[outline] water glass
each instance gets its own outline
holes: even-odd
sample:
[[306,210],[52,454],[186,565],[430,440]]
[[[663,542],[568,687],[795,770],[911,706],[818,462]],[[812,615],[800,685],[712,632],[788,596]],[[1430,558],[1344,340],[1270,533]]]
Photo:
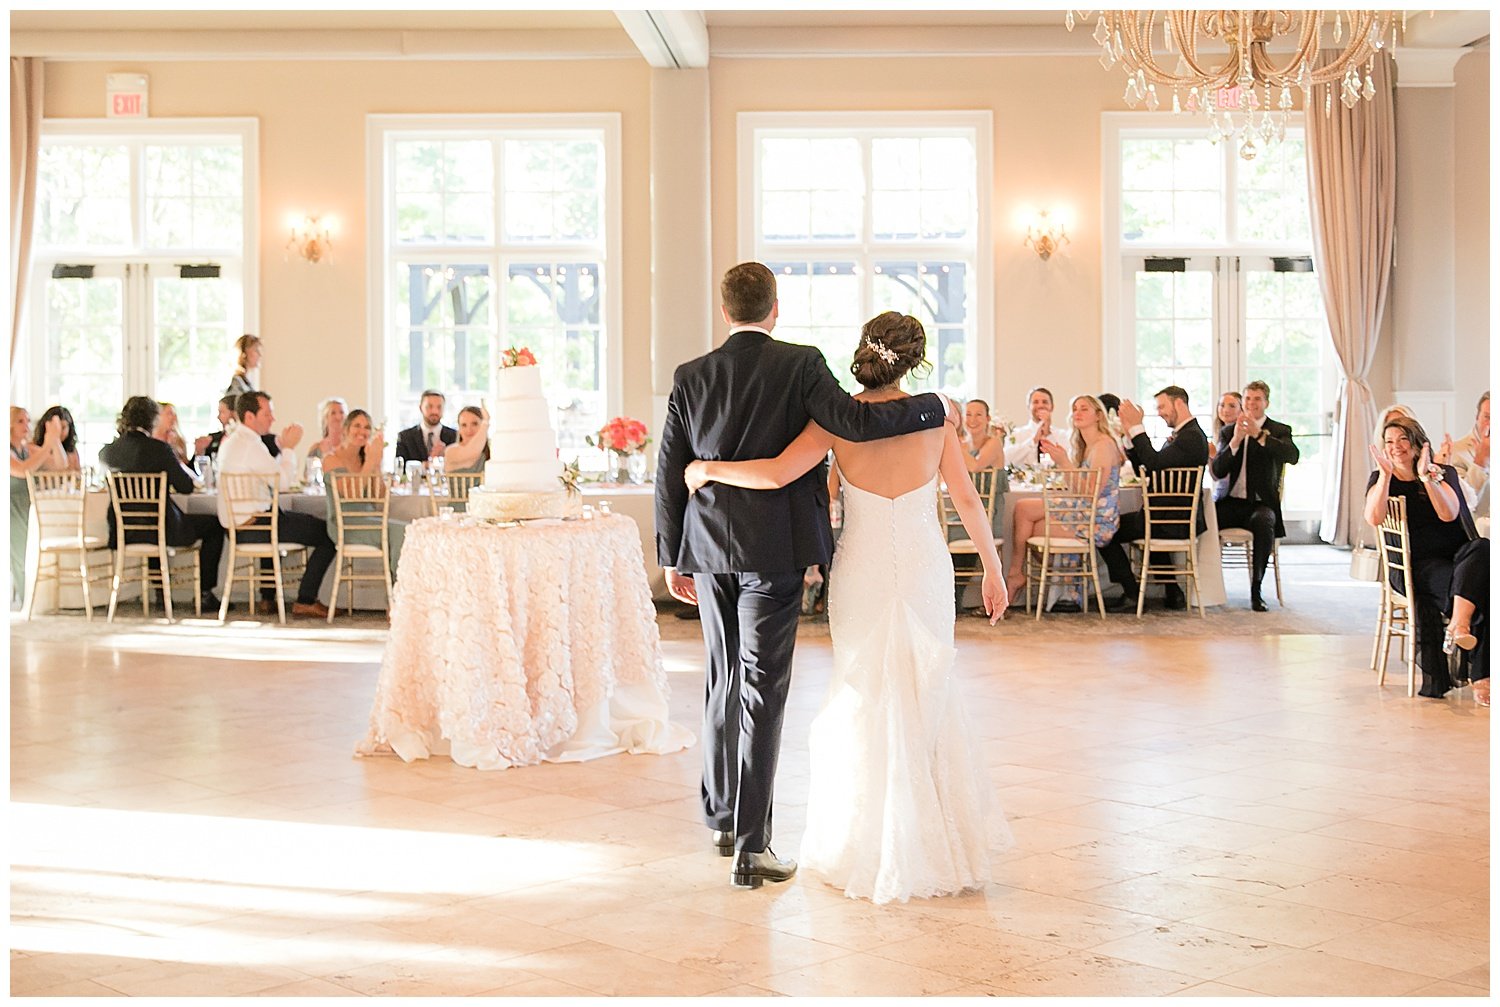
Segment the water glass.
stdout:
[[323,489],[323,472],[321,459],[317,457],[311,457],[306,460],[306,476],[305,481],[308,486],[317,489]]
[[598,512],[603,515],[609,515],[612,513],[610,501],[606,500],[600,500],[598,504]]
[[452,506],[444,506],[439,509],[439,518],[446,521],[452,519],[455,514],[455,508]]
[[422,478],[423,462],[415,460],[407,460],[405,468],[405,481],[408,486],[408,492],[414,494],[418,492],[418,484]]
[[209,455],[196,455],[193,461],[193,468],[199,485],[206,488],[210,485],[211,468]]

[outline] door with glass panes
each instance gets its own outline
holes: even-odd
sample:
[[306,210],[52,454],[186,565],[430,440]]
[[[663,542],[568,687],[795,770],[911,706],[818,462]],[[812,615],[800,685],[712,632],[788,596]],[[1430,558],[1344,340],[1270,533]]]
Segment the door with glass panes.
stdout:
[[[1170,383],[1183,386],[1206,432],[1213,436],[1218,399],[1224,391],[1241,391],[1247,382],[1260,379],[1272,388],[1267,414],[1292,426],[1301,455],[1299,463],[1286,469],[1285,513],[1290,517],[1319,514],[1324,484],[1325,446],[1330,438],[1336,373],[1319,291],[1310,258],[1249,255],[1131,256],[1123,260],[1123,310],[1134,338],[1132,398],[1150,404],[1154,393]],[[1148,418],[1153,436],[1166,434],[1153,415]]]

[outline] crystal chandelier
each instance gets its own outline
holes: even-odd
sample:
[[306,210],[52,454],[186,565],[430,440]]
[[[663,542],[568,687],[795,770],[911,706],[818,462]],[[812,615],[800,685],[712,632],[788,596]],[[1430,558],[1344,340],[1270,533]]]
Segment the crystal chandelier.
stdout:
[[[1128,77],[1123,99],[1130,106],[1157,110],[1163,101],[1156,88],[1172,88],[1172,111],[1206,114],[1210,140],[1237,139],[1241,158],[1253,160],[1260,144],[1268,145],[1283,138],[1295,88],[1302,92],[1304,111],[1313,109],[1315,87],[1324,87],[1324,110],[1331,110],[1335,87],[1347,108],[1374,96],[1373,66],[1376,53],[1396,38],[1397,24],[1404,33],[1405,13],[1392,11],[1246,10],[1099,11],[1093,37],[1101,46],[1100,62],[1107,70],[1120,63]],[[1293,51],[1279,64],[1267,50],[1272,42],[1284,35]],[[1315,66],[1326,28],[1338,53],[1321,66]],[[1206,40],[1228,47],[1222,61],[1199,51]],[[1065,22],[1069,32],[1092,12],[1067,10]],[[1159,21],[1161,48],[1154,53],[1151,44]],[[1166,66],[1175,53],[1175,67]]]

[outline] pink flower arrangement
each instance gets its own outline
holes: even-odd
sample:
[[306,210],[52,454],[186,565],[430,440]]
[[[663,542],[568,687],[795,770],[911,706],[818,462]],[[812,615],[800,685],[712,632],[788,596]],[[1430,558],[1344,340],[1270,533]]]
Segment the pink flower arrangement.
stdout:
[[612,419],[599,429],[595,436],[586,440],[590,445],[624,454],[642,450],[650,440],[647,426],[638,420],[623,416]]
[[500,367],[505,368],[520,366],[534,366],[538,363],[532,352],[526,347],[511,347],[500,352]]

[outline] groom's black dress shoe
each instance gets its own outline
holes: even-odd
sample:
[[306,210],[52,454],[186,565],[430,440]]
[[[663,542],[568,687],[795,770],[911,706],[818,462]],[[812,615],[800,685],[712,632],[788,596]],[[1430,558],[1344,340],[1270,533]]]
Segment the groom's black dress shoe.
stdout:
[[1164,605],[1168,610],[1184,610],[1187,606],[1187,600],[1181,587],[1175,584],[1167,584],[1165,591]]
[[759,888],[765,881],[780,882],[788,880],[796,873],[797,865],[794,860],[779,860],[769,848],[762,852],[741,851],[735,854],[731,879],[734,886],[741,888]]
[[1261,596],[1259,592],[1253,592],[1251,596],[1251,607],[1254,612],[1264,612],[1268,611],[1268,607]]
[[1113,613],[1136,610],[1138,606],[1138,596],[1133,593],[1127,593],[1120,596],[1106,599],[1105,604],[1106,612]]
[[734,836],[732,832],[721,830],[712,830],[712,837],[714,846],[719,856],[728,858],[734,855]]

